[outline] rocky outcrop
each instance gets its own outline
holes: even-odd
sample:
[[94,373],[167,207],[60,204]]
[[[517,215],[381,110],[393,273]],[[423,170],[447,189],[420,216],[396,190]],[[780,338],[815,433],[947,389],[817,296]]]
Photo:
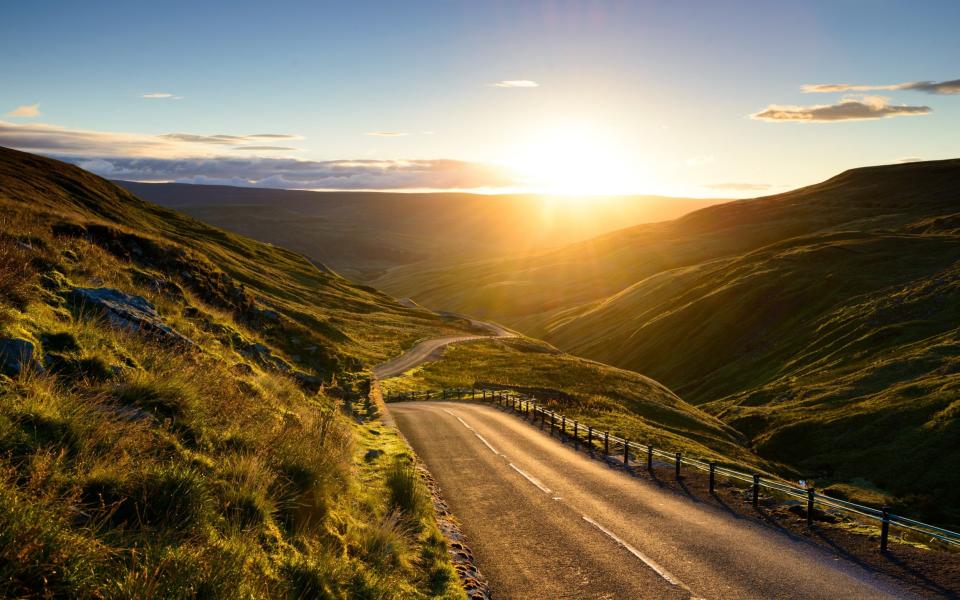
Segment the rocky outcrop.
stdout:
[[106,318],[109,323],[117,327],[142,331],[163,340],[190,347],[195,346],[194,342],[165,324],[160,317],[152,303],[141,296],[132,295],[113,288],[78,288],[70,290],[69,299],[78,310],[85,313],[93,312]]
[[35,364],[34,357],[35,348],[33,343],[27,340],[15,338],[5,338],[0,340],[0,373],[13,377],[18,375],[31,365]]

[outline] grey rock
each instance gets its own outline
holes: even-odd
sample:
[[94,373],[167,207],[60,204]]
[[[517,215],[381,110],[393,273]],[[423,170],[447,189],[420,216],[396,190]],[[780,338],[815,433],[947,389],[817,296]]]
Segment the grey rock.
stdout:
[[102,314],[113,325],[117,327],[144,331],[165,340],[188,346],[195,346],[193,341],[168,326],[163,322],[152,303],[140,296],[132,295],[113,288],[74,288],[70,293],[71,301],[82,310],[94,310]]
[[315,392],[320,390],[324,383],[324,377],[317,375],[310,375],[301,371],[294,371],[292,375],[303,388]]
[[30,341],[16,338],[5,338],[0,340],[0,373],[10,376],[17,376],[29,365],[35,364],[34,358],[35,346]]

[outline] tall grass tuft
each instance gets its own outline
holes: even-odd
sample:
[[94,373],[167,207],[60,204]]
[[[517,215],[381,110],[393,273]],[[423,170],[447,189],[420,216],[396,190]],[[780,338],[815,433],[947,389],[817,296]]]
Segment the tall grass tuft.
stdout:
[[389,503],[392,508],[398,510],[411,522],[417,522],[430,511],[429,495],[416,468],[407,460],[397,457],[387,474],[386,484],[389,491]]

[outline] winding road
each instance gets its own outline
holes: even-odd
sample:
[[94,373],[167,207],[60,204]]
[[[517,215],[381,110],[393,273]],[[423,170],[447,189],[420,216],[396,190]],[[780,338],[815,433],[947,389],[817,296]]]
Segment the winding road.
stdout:
[[486,330],[489,334],[483,335],[453,336],[431,339],[419,342],[406,352],[380,365],[374,369],[375,379],[382,380],[400,375],[437,355],[440,350],[451,344],[481,339],[492,339],[518,337],[515,333],[497,324],[479,321],[454,313],[440,313],[467,319],[474,328]]
[[[697,503],[582,454],[524,422],[489,405],[433,401],[390,404],[391,417],[445,492],[444,496],[470,542],[478,566],[488,579],[496,598],[539,599],[579,598],[626,599],[865,599],[913,597],[852,562],[836,557],[777,531],[709,505]],[[515,337],[513,332],[492,324],[473,322],[475,326],[488,329],[491,335],[446,337],[420,342],[409,351],[375,369],[377,379],[392,378],[426,361],[449,344],[484,338]]]

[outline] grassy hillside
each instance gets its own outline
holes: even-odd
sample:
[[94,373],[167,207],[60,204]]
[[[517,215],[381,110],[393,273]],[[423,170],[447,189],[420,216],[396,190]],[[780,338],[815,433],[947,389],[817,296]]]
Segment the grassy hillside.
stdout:
[[844,481],[867,490],[880,489],[932,520],[960,525],[958,460],[960,372],[960,160],[858,169],[796,192],[706,208],[669,223],[633,228],[537,256],[478,262],[419,274],[397,271],[381,282],[396,293],[409,294],[426,305],[490,315],[545,339],[567,351],[649,375],[746,436],[752,449],[767,459],[786,463],[824,483]]
[[593,427],[637,441],[702,457],[761,466],[782,471],[782,465],[767,464],[744,447],[742,436],[718,419],[685,402],[664,386],[635,372],[620,369],[560,352],[545,343],[526,338],[480,341],[446,348],[441,358],[381,384],[386,392],[401,393],[412,390],[451,388],[470,388],[476,384],[502,385],[537,390],[542,400],[554,409]]
[[670,219],[719,201],[655,197],[599,197],[577,202],[562,199],[527,195],[483,195],[460,193],[319,192],[198,185],[119,182],[122,186],[153,202],[180,210],[201,220],[253,238],[296,250],[352,278],[367,282],[398,266],[454,259],[460,261],[529,251],[537,248],[562,246],[632,224]]
[[317,598],[462,597],[426,492],[411,470],[408,450],[363,406],[367,368],[422,338],[458,330],[427,311],[405,308],[382,294],[321,271],[300,255],[230,234],[144,202],[108,182],[66,164],[0,148],[0,596],[23,598]]

